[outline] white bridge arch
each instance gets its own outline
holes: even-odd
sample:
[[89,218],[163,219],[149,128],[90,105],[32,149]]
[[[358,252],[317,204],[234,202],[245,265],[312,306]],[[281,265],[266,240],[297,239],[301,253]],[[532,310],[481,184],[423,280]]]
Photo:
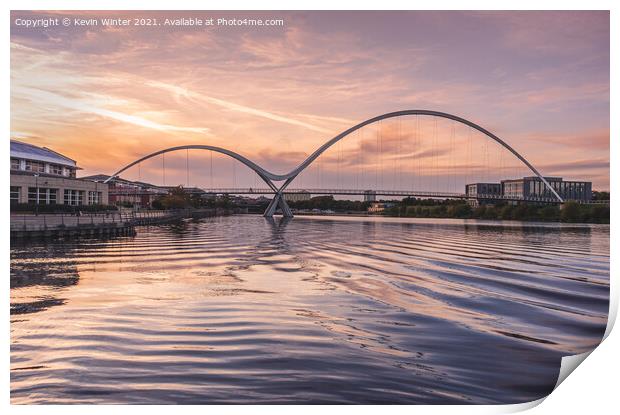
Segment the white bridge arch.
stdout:
[[[430,110],[418,110],[414,109],[391,112],[374,117],[359,123],[346,130],[329,140],[291,171],[285,174],[275,174],[263,168],[242,155],[220,147],[205,145],[189,145],[177,146],[161,150],[147,155],[125,166],[104,181],[105,184],[138,163],[165,153],[182,150],[194,149],[212,151],[226,155],[242,163],[251,169],[272,189],[275,195],[263,215],[270,217],[275,213],[278,207],[282,210],[283,216],[292,217],[292,213],[283,196],[284,191],[295,179],[305,169],[322,154],[332,146],[362,127],[387,119],[391,118],[415,115],[421,115],[448,119],[465,125],[478,131],[499,144],[510,152],[541,180],[560,204],[563,200],[556,191],[536,168],[512,147],[493,133],[475,123],[461,117],[448,113]],[[273,182],[284,182],[279,187]]]

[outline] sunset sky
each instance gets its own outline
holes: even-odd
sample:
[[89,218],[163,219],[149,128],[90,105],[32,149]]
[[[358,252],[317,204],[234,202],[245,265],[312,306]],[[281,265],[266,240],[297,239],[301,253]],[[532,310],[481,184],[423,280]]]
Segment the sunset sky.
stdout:
[[[147,153],[178,144],[207,144],[231,148],[277,174],[290,170],[325,141],[358,122],[382,113],[405,109],[430,109],[452,113],[479,123],[514,146],[545,174],[593,181],[595,190],[609,189],[609,13],[603,12],[208,12],[13,12],[11,35],[11,138],[46,146],[75,159],[84,170],[79,174],[112,173],[118,168]],[[283,27],[72,27],[26,28],[15,25],[16,18],[36,18],[49,16],[66,17],[192,17],[283,18]]]

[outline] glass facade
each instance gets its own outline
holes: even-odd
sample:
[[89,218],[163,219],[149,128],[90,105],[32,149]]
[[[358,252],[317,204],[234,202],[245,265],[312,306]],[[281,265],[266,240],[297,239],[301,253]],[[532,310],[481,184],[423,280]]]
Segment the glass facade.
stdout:
[[102,192],[88,191],[88,204],[100,204],[102,200]]
[[62,166],[54,164],[50,164],[49,171],[49,173],[57,175],[61,175],[63,174],[63,170]]
[[21,191],[21,187],[17,186],[11,186],[10,189],[10,203],[12,204],[19,203],[20,201]]
[[68,189],[64,189],[64,204],[69,205],[78,206],[76,205],[81,205],[83,204],[84,196],[84,191]]
[[57,164],[47,163],[39,161],[15,158],[11,158],[11,170],[23,170],[35,173],[45,173],[53,175],[63,176],[72,178],[76,178],[76,169]]
[[57,193],[58,189],[45,188],[39,187],[28,187],[28,203],[49,204],[57,204]]
[[30,160],[26,160],[25,165],[25,170],[28,171],[36,172],[41,173],[45,172],[45,164],[41,162]]
[[[551,189],[555,190],[562,199],[569,200],[591,200],[591,182],[562,181],[564,179],[557,177],[547,177],[545,178],[549,184],[550,188],[541,180],[537,177],[526,177],[519,180],[502,181],[504,196],[519,198],[528,198],[533,200],[542,199],[556,199]],[[524,192],[519,191],[519,186],[521,186]]]

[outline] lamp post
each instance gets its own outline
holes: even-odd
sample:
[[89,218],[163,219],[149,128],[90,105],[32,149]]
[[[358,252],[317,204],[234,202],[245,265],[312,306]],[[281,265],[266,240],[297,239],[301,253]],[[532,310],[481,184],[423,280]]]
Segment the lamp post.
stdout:
[[35,216],[38,216],[39,204],[39,189],[38,180],[39,174],[34,174],[35,180],[36,193],[35,208]]

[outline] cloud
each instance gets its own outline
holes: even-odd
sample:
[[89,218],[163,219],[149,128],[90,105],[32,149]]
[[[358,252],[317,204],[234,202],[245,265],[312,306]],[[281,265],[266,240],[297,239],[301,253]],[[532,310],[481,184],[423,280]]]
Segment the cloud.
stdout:
[[275,121],[294,125],[306,128],[314,131],[326,133],[331,133],[331,130],[316,126],[290,117],[278,115],[270,112],[242,105],[227,101],[203,94],[197,93],[181,87],[158,81],[147,81],[147,85],[166,90],[177,95],[195,100],[196,101],[216,105],[226,109],[256,116],[261,117]]
[[545,172],[560,172],[558,171],[568,172],[585,170],[608,169],[610,163],[608,159],[597,159],[593,160],[587,159],[589,160],[582,160],[566,162],[544,164],[540,165],[540,168],[545,170]]
[[203,127],[186,127],[160,123],[137,116],[107,109],[92,105],[82,101],[73,99],[54,93],[37,89],[20,86],[15,86],[12,91],[37,102],[43,102],[57,106],[78,111],[84,113],[88,113],[97,115],[130,124],[146,128],[167,132],[188,132],[202,134],[210,134],[209,128]]
[[607,130],[584,132],[576,134],[557,135],[543,134],[531,135],[531,138],[539,141],[556,145],[561,145],[566,146],[572,150],[580,149],[581,150],[595,150],[609,151],[610,143],[610,133],[608,129]]
[[[11,27],[11,128],[35,137],[27,140],[72,153],[86,169],[108,171],[149,151],[180,144],[211,144],[233,149],[253,160],[264,160],[264,167],[275,172],[287,171],[331,137],[362,120],[390,111],[416,108],[441,110],[471,119],[506,140],[535,165],[571,163],[578,151],[579,159],[596,161],[609,155],[609,21],[607,12],[464,13],[460,12],[242,12],[246,17],[284,17],[286,27],[269,29],[196,30],[182,27],[158,32],[145,27],[80,29],[57,27],[42,31]],[[381,143],[386,169],[405,164],[412,154],[426,166],[458,162],[480,164],[478,159],[469,160],[464,151],[446,154],[444,148],[451,143],[449,135],[430,144],[431,134],[421,140],[399,133],[386,122]],[[33,17],[48,14],[71,17],[136,16],[145,12],[111,11],[78,11],[38,12],[20,11],[11,16]],[[347,140],[341,146],[340,164],[359,159]],[[329,168],[339,161],[335,148],[324,155],[321,168]],[[370,151],[359,162],[374,169],[378,158]],[[585,180],[598,178],[609,170],[582,170]],[[362,146],[371,151],[377,144],[372,130]],[[147,17],[169,17],[170,11],[152,11]],[[185,11],[176,16],[195,16],[197,12]],[[485,154],[479,147],[474,147],[474,155]],[[224,11],[211,13],[217,16],[231,14]],[[443,135],[451,131],[440,124]],[[461,135],[455,141],[468,143]]]

